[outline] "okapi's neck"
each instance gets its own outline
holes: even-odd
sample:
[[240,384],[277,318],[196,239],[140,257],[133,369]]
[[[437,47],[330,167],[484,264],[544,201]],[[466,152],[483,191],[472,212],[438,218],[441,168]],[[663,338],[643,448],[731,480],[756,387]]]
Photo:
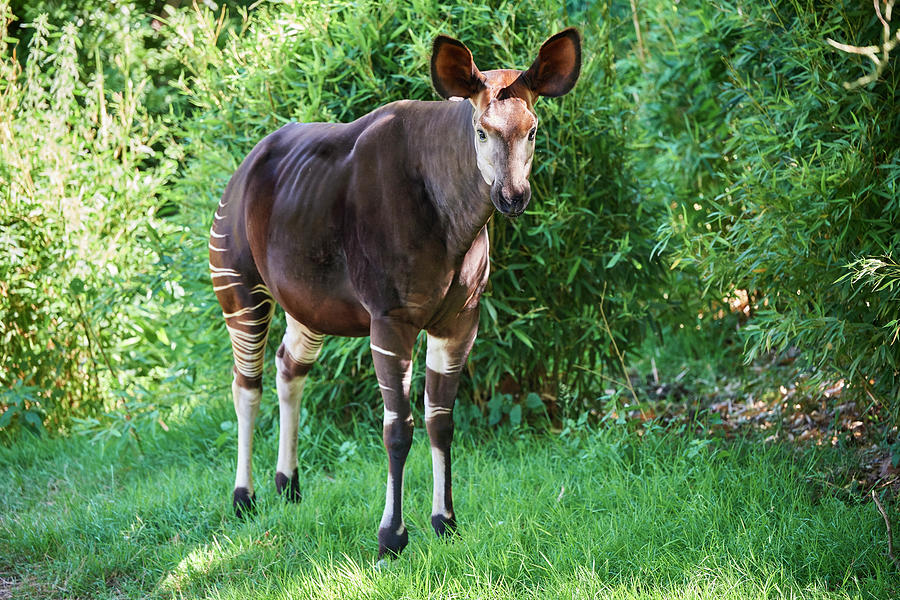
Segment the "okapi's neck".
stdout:
[[492,215],[495,208],[490,199],[490,187],[484,180],[477,166],[472,119],[474,109],[468,101],[426,103],[421,116],[420,130],[412,142],[412,149],[417,159],[424,184],[446,232],[449,253],[460,256],[469,250],[474,239]]

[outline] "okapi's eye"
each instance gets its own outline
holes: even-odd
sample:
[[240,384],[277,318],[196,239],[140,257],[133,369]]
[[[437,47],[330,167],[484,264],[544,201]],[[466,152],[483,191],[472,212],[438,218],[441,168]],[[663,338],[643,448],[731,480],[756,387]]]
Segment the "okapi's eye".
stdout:
[[528,135],[528,139],[529,141],[533,141],[535,139],[536,129],[537,128],[533,128],[529,131]]
[[477,130],[478,137],[481,142],[486,141],[487,137],[485,132],[481,129]]

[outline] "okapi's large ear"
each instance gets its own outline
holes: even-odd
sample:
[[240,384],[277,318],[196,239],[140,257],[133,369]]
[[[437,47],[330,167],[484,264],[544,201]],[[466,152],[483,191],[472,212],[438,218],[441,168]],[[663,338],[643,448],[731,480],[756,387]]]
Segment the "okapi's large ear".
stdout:
[[574,28],[568,28],[547,39],[541,47],[536,59],[526,72],[521,75],[521,82],[536,95],[551,97],[556,97],[564,95],[572,89],[580,75],[581,61],[581,39],[578,30]]
[[440,96],[446,99],[451,97],[470,98],[485,88],[484,77],[474,64],[472,55],[468,48],[456,39],[440,34],[434,41],[431,60],[431,73],[433,86]]

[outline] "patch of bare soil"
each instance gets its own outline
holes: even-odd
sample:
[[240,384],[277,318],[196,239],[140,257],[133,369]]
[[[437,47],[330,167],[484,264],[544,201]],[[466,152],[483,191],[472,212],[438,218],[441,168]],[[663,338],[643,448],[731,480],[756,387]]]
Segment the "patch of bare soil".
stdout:
[[812,378],[794,365],[791,356],[777,357],[750,367],[746,377],[723,379],[714,383],[691,384],[689,374],[682,373],[668,383],[651,374],[644,382],[632,381],[642,405],[625,407],[628,419],[644,420],[655,419],[668,425],[699,423],[709,432],[727,437],[750,436],[766,443],[785,443],[803,447],[811,446],[841,448],[842,459],[826,467],[817,483],[861,501],[870,501],[871,490],[890,499],[900,498],[900,437],[897,424],[883,402],[867,390],[850,389],[843,379],[824,381]]

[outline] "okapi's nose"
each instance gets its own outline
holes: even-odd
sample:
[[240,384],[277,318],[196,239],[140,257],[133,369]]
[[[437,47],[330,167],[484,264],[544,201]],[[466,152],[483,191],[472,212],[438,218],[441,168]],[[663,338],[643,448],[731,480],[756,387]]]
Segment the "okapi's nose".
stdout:
[[522,214],[530,201],[531,193],[530,184],[526,181],[523,186],[501,186],[498,190],[498,200],[495,204],[496,208],[503,214],[510,217],[516,217]]

